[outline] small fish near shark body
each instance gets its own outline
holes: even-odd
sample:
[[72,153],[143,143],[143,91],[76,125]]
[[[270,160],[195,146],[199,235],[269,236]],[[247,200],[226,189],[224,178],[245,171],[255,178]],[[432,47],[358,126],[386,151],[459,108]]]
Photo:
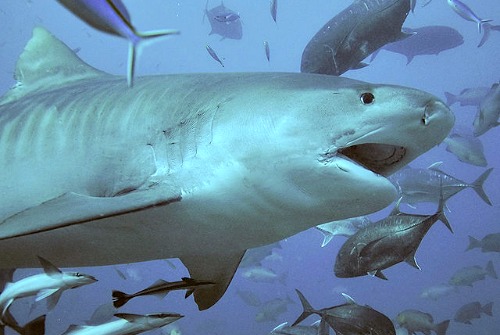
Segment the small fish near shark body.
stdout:
[[150,40],[174,34],[179,34],[178,30],[162,30],[146,32],[138,32],[132,24],[130,16],[125,6],[121,0],[80,0],[76,1],[72,0],[58,0],[61,4],[85,22],[96,29],[114,35],[126,38],[130,42],[129,49],[127,79],[129,87],[133,86],[136,59],[138,58],[141,50],[141,43]]
[[0,99],[0,204],[0,250],[10,256],[0,258],[0,268],[37,267],[37,254],[42,254],[62,266],[99,266],[178,257],[188,269],[191,277],[217,284],[195,290],[193,295],[200,309],[209,308],[224,294],[246,249],[276,242],[322,223],[375,212],[389,205],[396,197],[396,188],[386,177],[441,142],[452,128],[455,117],[441,100],[423,91],[399,86],[374,84],[332,76],[297,73],[214,73],[138,77],[134,89],[129,90],[122,77],[106,74],[85,64],[67,46],[38,26],[19,59],[15,76],[19,84]]

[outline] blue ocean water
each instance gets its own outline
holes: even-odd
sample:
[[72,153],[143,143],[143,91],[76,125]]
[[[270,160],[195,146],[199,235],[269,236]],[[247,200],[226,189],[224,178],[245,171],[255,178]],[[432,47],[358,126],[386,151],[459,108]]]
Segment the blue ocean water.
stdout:
[[[453,235],[439,221],[426,235],[416,255],[421,271],[402,263],[384,271],[389,281],[368,277],[342,279],[334,277],[333,268],[336,254],[345,239],[337,236],[326,247],[321,248],[322,236],[317,230],[311,229],[281,242],[282,249],[275,249],[280,259],[264,261],[265,266],[280,274],[287,273],[283,282],[257,283],[242,277],[242,270],[238,271],[223,298],[207,311],[199,312],[191,298],[184,300],[184,292],[172,292],[163,300],[153,297],[136,298],[119,311],[141,314],[166,311],[183,313],[186,317],[176,322],[182,334],[247,335],[266,334],[283,321],[291,323],[303,312],[294,289],[300,289],[316,309],[343,303],[341,292],[349,293],[359,304],[367,304],[394,319],[400,311],[411,308],[430,313],[437,322],[453,318],[458,307],[473,301],[494,302],[493,317],[484,316],[468,325],[451,321],[447,334],[500,335],[500,281],[490,278],[475,283],[473,287],[461,287],[458,292],[434,301],[420,298],[421,291],[429,286],[446,283],[455,271],[465,266],[479,265],[483,268],[490,259],[500,272],[500,254],[484,253],[477,249],[464,252],[468,244],[468,235],[481,238],[487,234],[500,232],[500,183],[498,145],[499,131],[498,127],[480,137],[489,166],[495,168],[483,187],[494,205],[488,206],[469,188],[448,201],[448,218],[454,230]],[[302,51],[309,40],[324,23],[350,4],[348,0],[279,1],[277,24],[271,19],[268,0],[247,1],[227,0],[223,4],[239,13],[243,26],[242,40],[221,39],[218,35],[208,35],[211,26],[203,17],[205,0],[178,1],[150,0],[145,1],[124,1],[137,28],[144,31],[167,28],[179,29],[181,34],[145,47],[137,64],[136,72],[138,76],[173,73],[218,72],[299,71]],[[444,91],[457,93],[465,88],[489,86],[500,80],[500,32],[492,31],[489,40],[480,48],[476,48],[481,38],[474,23],[466,21],[451,10],[445,0],[433,0],[427,7],[421,7],[422,1],[418,2],[414,13],[409,14],[404,26],[446,25],[458,30],[464,37],[464,44],[435,56],[418,56],[408,66],[404,56],[382,51],[368,67],[347,72],[343,76],[370,82],[404,85],[424,90],[444,99]],[[55,1],[42,0],[34,1],[2,0],[0,9],[0,94],[5,93],[15,82],[11,76],[17,59],[36,25],[43,26],[73,49],[79,48],[78,55],[87,63],[109,73],[125,75],[127,60],[127,42],[123,39],[101,33],[83,23]],[[160,278],[174,281],[188,274],[179,261],[174,260],[175,269],[164,261],[106,267],[77,269],[98,277],[98,283],[64,293],[58,305],[47,317],[47,334],[60,334],[71,324],[84,324],[96,308],[111,301],[111,289],[133,292],[145,288]],[[450,174],[470,183],[486,169],[460,162],[441,145],[415,160],[410,166],[424,168],[437,161],[443,161],[441,168]],[[263,303],[277,298],[293,300],[287,306],[287,311],[278,315],[274,321],[259,322],[254,319],[261,308],[247,305],[237,294],[238,290],[254,292]],[[22,325],[45,311],[43,303],[32,307],[33,298],[26,298],[15,303],[11,310]],[[493,20],[492,24],[500,24],[500,3],[496,0],[484,0],[479,2],[467,1],[479,16]],[[477,107],[455,105],[451,108],[456,116],[456,127],[470,131]],[[205,48],[208,43],[224,60],[224,68],[209,56]],[[272,61],[267,62],[262,41],[269,41]],[[16,271],[16,280],[41,270]],[[376,220],[388,215],[391,207],[370,217]],[[418,206],[418,212],[433,213],[434,206]],[[219,5],[219,1],[209,0],[208,8]],[[122,279],[115,270],[121,270],[127,279]],[[309,324],[316,320],[312,317],[303,323]],[[150,334],[163,334],[161,329]]]

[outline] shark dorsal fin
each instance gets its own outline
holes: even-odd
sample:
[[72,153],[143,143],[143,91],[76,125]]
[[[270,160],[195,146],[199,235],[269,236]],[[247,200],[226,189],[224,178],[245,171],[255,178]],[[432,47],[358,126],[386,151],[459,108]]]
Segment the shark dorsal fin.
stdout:
[[106,74],[88,65],[79,59],[76,53],[42,27],[35,27],[33,31],[33,35],[25,47],[17,62],[14,77],[18,83],[5,95],[0,104],[16,100],[23,96],[33,92],[47,89],[66,84],[70,82],[82,79],[95,77]]

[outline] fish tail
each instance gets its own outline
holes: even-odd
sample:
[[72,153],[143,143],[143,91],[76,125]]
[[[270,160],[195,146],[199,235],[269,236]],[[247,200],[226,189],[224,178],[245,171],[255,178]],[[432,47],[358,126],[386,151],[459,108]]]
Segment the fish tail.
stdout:
[[493,302],[490,302],[481,307],[481,312],[489,316],[493,316],[492,312]]
[[436,217],[437,215],[437,219],[444,223],[447,228],[453,233],[453,230],[446,216],[444,209],[446,205],[446,201],[451,197],[451,195],[445,198],[443,195],[443,191],[442,180],[440,180],[440,197],[439,202],[438,209],[435,215]]
[[486,274],[495,279],[499,279],[498,278],[497,274],[493,266],[493,264],[491,260],[487,263],[487,264],[485,268]]
[[444,93],[446,100],[446,105],[450,106],[457,102],[457,96],[449,92],[444,92]]
[[493,20],[491,19],[480,19],[482,20],[478,21],[478,30],[480,34],[482,31],[482,27],[485,23],[490,22]]
[[159,37],[163,37],[181,33],[177,30],[160,30],[156,31],[141,32],[134,31],[134,33],[137,38],[133,40],[130,40],[129,47],[128,61],[127,72],[127,82],[129,87],[133,87],[133,81],[135,72],[135,68],[136,60],[139,57],[142,46],[141,44],[143,41],[147,41],[155,39]]
[[127,294],[123,292],[117,290],[113,290],[112,293],[113,306],[116,308],[122,307],[124,305],[130,300],[133,296]]
[[483,185],[486,180],[493,169],[494,168],[489,168],[491,169],[488,169],[482,174],[472,183],[472,187],[475,192],[479,195],[484,202],[491,206],[492,204],[489,198],[485,192],[483,188]]
[[302,304],[303,309],[302,313],[292,325],[292,327],[303,321],[305,319],[316,312],[310,304],[302,293],[297,289],[296,290],[296,291]]
[[435,328],[436,335],[446,335],[446,332],[448,328],[450,321],[451,320],[446,320],[436,325]]
[[469,244],[466,250],[464,251],[472,250],[470,249],[480,248],[481,246],[481,241],[478,240],[471,236],[469,236]]

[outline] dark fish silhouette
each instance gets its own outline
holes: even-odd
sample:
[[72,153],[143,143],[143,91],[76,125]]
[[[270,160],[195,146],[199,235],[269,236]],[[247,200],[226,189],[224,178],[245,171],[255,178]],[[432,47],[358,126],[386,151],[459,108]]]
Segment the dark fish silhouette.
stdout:
[[123,292],[115,290],[112,293],[113,300],[113,304],[115,308],[119,308],[125,304],[131,299],[135,297],[147,295],[156,295],[162,297],[166,296],[170,291],[177,290],[187,290],[185,297],[189,297],[197,288],[209,285],[214,285],[215,283],[207,281],[200,281],[190,278],[183,277],[181,281],[174,282],[170,282],[162,280],[161,279],[145,289],[132,294],[127,294]]
[[269,43],[266,41],[264,41],[264,48],[266,57],[269,62],[270,60],[270,50]]
[[[242,39],[242,26],[241,21],[238,14],[232,10],[224,6],[223,2],[218,6],[208,10],[208,0],[207,1],[205,10],[205,14],[208,19],[211,26],[211,30],[209,35],[216,34],[220,35],[223,39],[227,38],[232,39]],[[231,18],[230,20],[226,20],[223,18]]]
[[368,306],[363,306],[356,304],[350,296],[343,294],[347,301],[341,305],[315,310],[300,291],[296,289],[298,295],[303,307],[303,312],[294,323],[292,327],[303,321],[304,319],[313,314],[319,315],[323,321],[327,323],[337,334],[361,334],[384,335],[395,335],[396,333],[394,326],[390,319],[383,314]]
[[407,59],[407,65],[411,62],[415,56],[424,55],[437,55],[443,51],[458,47],[464,43],[463,36],[456,30],[450,27],[444,26],[427,26],[413,29],[404,27],[403,32],[411,34],[408,38],[395,42],[387,44],[377,51],[372,54],[371,61],[373,60],[380,50],[384,50],[404,55]]
[[435,214],[429,215],[406,214],[399,211],[399,202],[391,214],[386,218],[362,228],[348,239],[341,248],[337,255],[334,271],[337,277],[356,277],[368,274],[376,276],[382,279],[387,279],[381,271],[400,262],[405,261],[416,268],[420,269],[415,260],[415,253],[423,238],[432,225],[438,220],[442,221],[451,232],[452,230],[443,210],[446,199],[441,198],[438,209]]
[[277,22],[277,0],[270,0],[270,12],[272,17],[275,22]]
[[355,0],[352,4],[326,23],[309,42],[303,51],[301,63],[301,72],[334,75],[340,75],[349,70],[367,66],[361,61],[373,52],[388,43],[400,40],[411,35],[402,32],[401,27],[407,16],[410,9],[410,0]]
[[216,61],[219,62],[222,67],[224,67],[224,65],[221,60],[213,49],[208,45],[206,45],[206,47],[207,51],[212,58]]

